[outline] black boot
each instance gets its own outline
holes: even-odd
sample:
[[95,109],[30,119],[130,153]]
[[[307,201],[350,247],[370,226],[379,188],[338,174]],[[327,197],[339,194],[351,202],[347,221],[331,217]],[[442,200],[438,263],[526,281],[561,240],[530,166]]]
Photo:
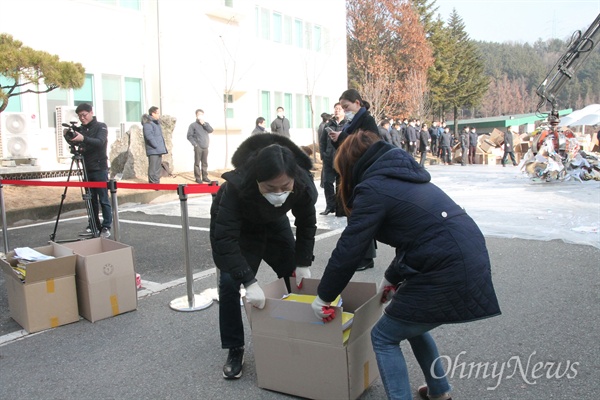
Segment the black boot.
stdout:
[[374,263],[373,259],[364,259],[359,267],[356,268],[356,271],[363,271],[374,267]]
[[242,368],[244,361],[244,347],[238,347],[229,349],[227,360],[223,368],[223,377],[226,379],[239,379],[242,375]]

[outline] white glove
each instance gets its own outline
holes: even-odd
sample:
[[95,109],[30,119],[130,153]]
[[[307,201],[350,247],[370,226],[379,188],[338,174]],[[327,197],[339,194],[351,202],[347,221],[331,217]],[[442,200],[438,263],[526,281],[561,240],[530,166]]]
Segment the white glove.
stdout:
[[294,272],[294,275],[296,279],[296,284],[299,289],[303,288],[302,287],[302,282],[303,278],[311,278],[311,274],[310,269],[309,267],[305,267],[297,266]]
[[318,319],[322,320],[324,322],[329,322],[335,318],[335,309],[330,306],[330,302],[324,302],[318,295],[311,305],[314,312]]
[[266,300],[265,295],[262,289],[257,282],[255,282],[244,288],[246,289],[246,297],[247,301],[255,307],[262,309],[264,308]]
[[386,303],[391,300],[396,291],[396,286],[391,283],[384,277],[381,282],[378,288],[378,293],[381,293],[381,303]]

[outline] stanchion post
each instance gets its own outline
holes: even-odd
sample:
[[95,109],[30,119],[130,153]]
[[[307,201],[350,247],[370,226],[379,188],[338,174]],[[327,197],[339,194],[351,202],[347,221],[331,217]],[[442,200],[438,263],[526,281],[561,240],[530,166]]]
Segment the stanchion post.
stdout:
[[120,237],[119,236],[119,229],[120,227],[119,222],[118,209],[117,186],[115,179],[111,179],[108,183],[108,188],[110,192],[111,196],[111,203],[113,218],[113,227],[112,225],[114,240],[118,242]]
[[180,199],[183,237],[186,275],[187,296],[180,297],[175,299],[170,302],[170,307],[177,311],[195,311],[204,309],[211,305],[213,300],[202,295],[195,295],[193,292],[193,276],[190,258],[189,235],[189,221],[187,203],[187,195],[185,192],[186,185],[180,184],[177,190]]
[[4,248],[4,253],[7,254],[9,249],[8,238],[7,223],[6,218],[5,205],[3,193],[3,186],[1,178],[0,179],[0,203],[2,219],[3,242]]

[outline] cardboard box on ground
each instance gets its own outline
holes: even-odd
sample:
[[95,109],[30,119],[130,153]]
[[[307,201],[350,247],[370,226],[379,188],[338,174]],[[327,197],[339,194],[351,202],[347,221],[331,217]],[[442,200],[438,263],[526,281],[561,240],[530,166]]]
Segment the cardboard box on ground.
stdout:
[[19,261],[15,258],[15,252],[11,251],[0,263],[4,272],[10,312],[10,316],[28,332],[32,333],[79,321],[78,305],[75,279],[76,257],[72,251],[56,244],[52,243],[48,246],[33,248],[39,252],[56,258],[47,260],[27,263],[26,277],[23,283],[12,267]]
[[137,309],[137,295],[132,247],[115,241],[103,238],[94,238],[82,241],[59,244],[65,248],[76,254],[76,275],[77,297],[79,305],[79,314],[86,319],[93,322]]
[[[342,308],[336,307],[336,318],[330,322],[324,323],[316,318],[310,304],[281,300],[288,293],[282,279],[263,286],[267,300],[264,309],[260,310],[245,303],[246,311],[250,321],[256,366],[258,387],[312,399],[357,399],[379,376],[377,365],[370,338],[371,329],[381,316],[383,308],[374,283],[362,282],[350,282],[341,295]],[[319,279],[304,279],[301,291],[292,285],[294,293],[316,295]],[[349,338],[344,344],[342,322],[342,311],[353,312],[354,316]]]

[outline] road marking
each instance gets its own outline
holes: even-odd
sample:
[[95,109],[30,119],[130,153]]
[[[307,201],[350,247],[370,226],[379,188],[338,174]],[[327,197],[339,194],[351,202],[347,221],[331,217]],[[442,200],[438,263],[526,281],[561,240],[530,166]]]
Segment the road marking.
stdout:
[[[182,277],[165,283],[160,283],[142,280],[142,285],[143,289],[137,291],[137,296],[139,300],[163,291],[186,283],[186,277]],[[0,347],[5,345],[28,337],[46,332],[56,328],[46,330],[31,334],[27,333],[24,329],[1,336],[0,337]],[[193,274],[193,281],[205,279],[216,274],[216,268],[215,267]],[[150,223],[141,221],[123,220],[119,220],[121,222],[144,225],[158,226],[176,228],[181,228],[181,226],[172,224]],[[329,231],[315,236],[315,241],[320,241],[338,235],[343,232],[344,228]],[[191,230],[209,231],[209,228],[194,227],[190,227]],[[53,222],[48,222],[29,225],[26,227],[45,225]],[[81,219],[85,217],[78,217],[76,218],[70,218],[69,220]],[[20,229],[26,226],[11,228],[13,229]]]

